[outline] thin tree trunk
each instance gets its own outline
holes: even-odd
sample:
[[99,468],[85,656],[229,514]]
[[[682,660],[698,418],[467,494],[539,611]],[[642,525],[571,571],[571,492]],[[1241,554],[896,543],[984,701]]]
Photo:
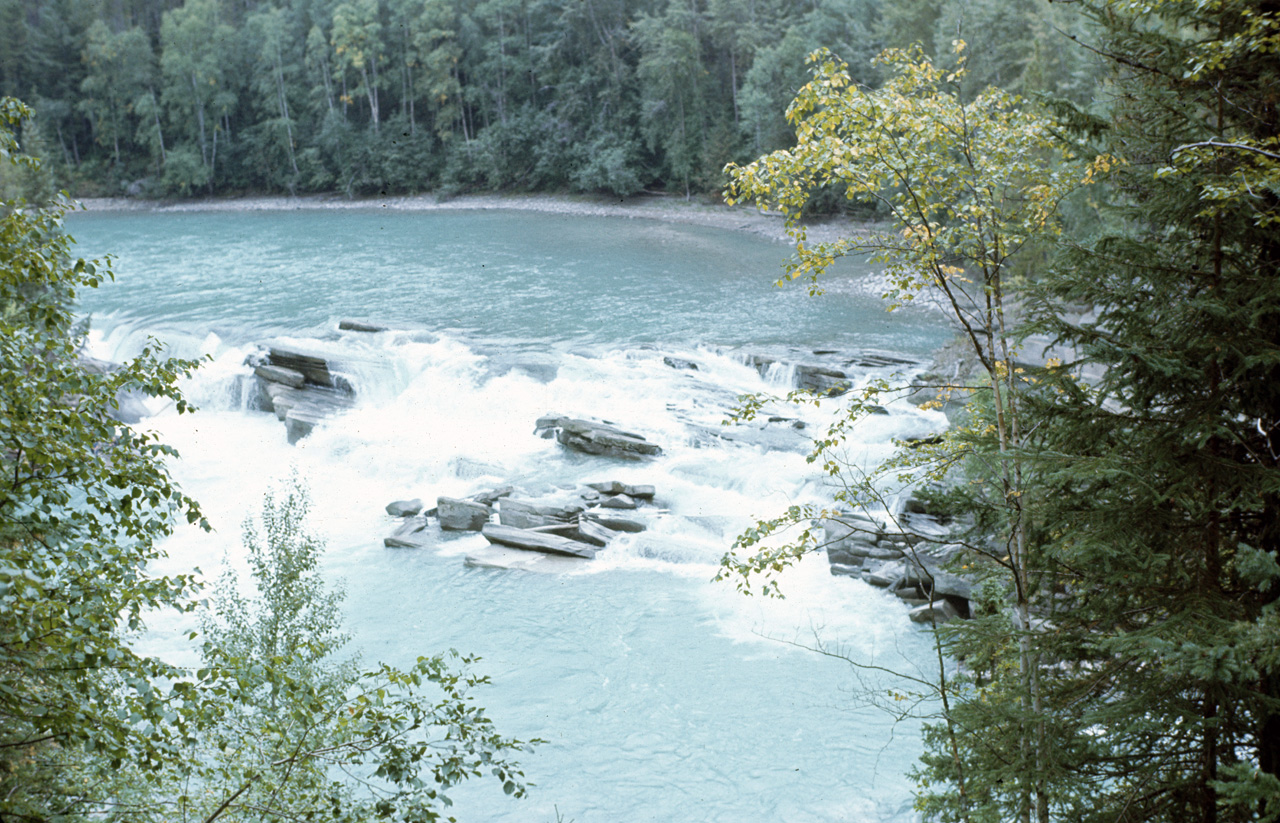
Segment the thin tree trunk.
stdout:
[[197,120],[199,131],[202,164],[209,166],[209,159],[207,147],[207,137],[205,119],[204,105],[201,99],[196,75],[193,72],[191,79],[196,107]]

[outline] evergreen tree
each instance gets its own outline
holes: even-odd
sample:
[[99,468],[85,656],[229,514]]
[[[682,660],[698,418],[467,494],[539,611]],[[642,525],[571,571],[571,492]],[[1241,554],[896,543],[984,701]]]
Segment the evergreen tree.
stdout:
[[[1103,36],[1091,46],[1111,60],[1109,111],[1101,145],[1123,161],[1110,170],[1112,230],[1072,249],[1046,286],[1039,326],[1075,348],[1083,361],[1106,368],[1099,385],[1084,387],[1057,376],[1042,408],[1045,451],[1057,459],[1045,465],[1045,582],[1070,598],[1057,623],[1078,638],[1066,685],[1079,695],[1064,782],[1084,780],[1093,788],[1092,813],[1098,820],[1239,821],[1274,818],[1280,811],[1280,614],[1280,252],[1275,226],[1280,217],[1280,113],[1273,94],[1280,77],[1280,18],[1274,4],[1235,0],[1217,3],[1086,3]],[[1055,306],[1092,306],[1088,323],[1068,324]]]

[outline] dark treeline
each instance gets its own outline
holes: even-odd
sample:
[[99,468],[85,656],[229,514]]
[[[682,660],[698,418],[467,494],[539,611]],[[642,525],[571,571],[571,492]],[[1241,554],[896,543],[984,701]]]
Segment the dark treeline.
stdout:
[[817,47],[828,47],[852,64],[856,80],[873,85],[879,80],[871,58],[884,47],[920,42],[928,52],[944,52],[957,35],[969,41],[971,85],[994,83],[1015,91],[1043,91],[1081,99],[1093,85],[1087,51],[1062,47],[1076,23],[1070,6],[986,0],[382,0],[0,0],[0,93],[26,99],[37,111],[37,143],[27,145],[53,162],[61,183],[81,195],[339,191],[349,195],[432,190],[542,190],[629,193],[656,189],[684,195],[721,189],[723,165],[790,144],[785,108],[808,76],[804,56]]

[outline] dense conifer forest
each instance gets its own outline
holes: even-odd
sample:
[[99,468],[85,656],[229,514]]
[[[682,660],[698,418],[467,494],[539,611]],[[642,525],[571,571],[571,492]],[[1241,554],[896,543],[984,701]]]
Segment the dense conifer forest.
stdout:
[[991,82],[1016,92],[1047,91],[1086,101],[1096,67],[1087,50],[1066,47],[1081,23],[1071,5],[962,0],[805,0],[287,0],[280,2],[209,0],[1,0],[0,5],[0,93],[22,99],[37,111],[38,151],[54,163],[61,183],[78,195],[180,195],[330,192],[358,195],[428,191],[525,190],[631,194],[645,190],[684,195],[723,188],[722,166],[785,146],[790,138],[783,112],[808,77],[803,58],[816,47],[827,47],[848,61],[860,83],[880,82],[871,58],[884,47],[919,42],[945,53],[956,36],[971,43],[973,90]]

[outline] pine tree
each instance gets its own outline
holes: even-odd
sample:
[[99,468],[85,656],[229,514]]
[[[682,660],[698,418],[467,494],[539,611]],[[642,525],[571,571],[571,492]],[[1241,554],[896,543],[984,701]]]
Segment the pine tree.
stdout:
[[[1280,117],[1274,91],[1280,78],[1280,17],[1275,3],[1226,0],[1143,5],[1112,1],[1086,4],[1103,34],[1091,47],[1106,56],[1112,67],[1104,149],[1124,161],[1110,170],[1112,231],[1072,248],[1047,284],[1038,325],[1078,351],[1083,360],[1106,367],[1097,386],[1078,385],[1065,368],[1050,371],[1039,404],[1042,585],[1068,607],[1055,612],[1057,677],[1062,737],[1057,781],[1089,788],[1089,820],[1225,821],[1271,819],[1280,811],[1280,620],[1275,609],[1280,580],[1280,241],[1277,235]],[[1088,322],[1071,324],[1062,319],[1062,304],[1093,307]]]

